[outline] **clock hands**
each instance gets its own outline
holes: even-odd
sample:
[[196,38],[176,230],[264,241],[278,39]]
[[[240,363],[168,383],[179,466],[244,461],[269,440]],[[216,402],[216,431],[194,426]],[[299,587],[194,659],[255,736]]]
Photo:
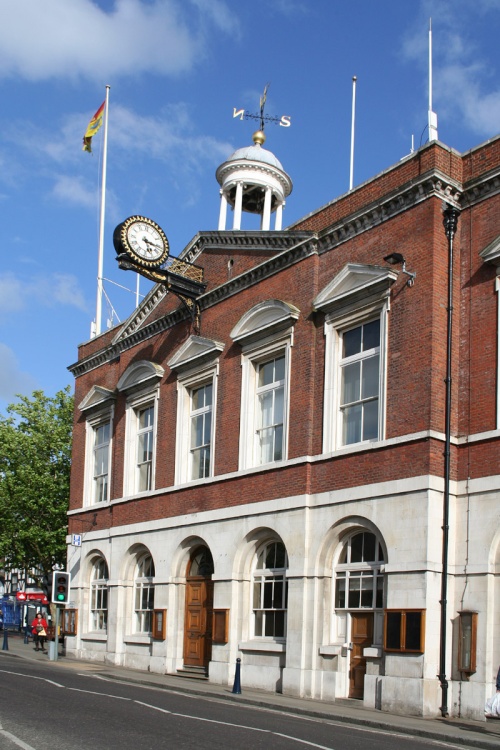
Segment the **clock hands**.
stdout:
[[151,241],[145,236],[142,239],[146,244],[151,246],[158,250],[159,250],[163,249],[161,245],[158,245]]

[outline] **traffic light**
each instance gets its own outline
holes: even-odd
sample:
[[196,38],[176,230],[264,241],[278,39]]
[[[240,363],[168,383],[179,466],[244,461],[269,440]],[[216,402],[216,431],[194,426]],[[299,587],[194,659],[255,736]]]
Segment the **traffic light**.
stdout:
[[64,605],[69,602],[70,588],[70,573],[63,571],[54,571],[52,581],[52,603],[60,605]]

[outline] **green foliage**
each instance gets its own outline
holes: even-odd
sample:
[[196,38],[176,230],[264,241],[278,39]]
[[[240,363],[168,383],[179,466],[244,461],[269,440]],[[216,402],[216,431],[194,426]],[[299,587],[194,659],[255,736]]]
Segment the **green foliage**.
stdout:
[[73,412],[73,400],[69,386],[50,399],[41,391],[34,391],[31,397],[21,395],[18,402],[7,407],[7,416],[0,415],[0,559],[5,559],[6,565],[23,569],[38,568],[44,574],[49,576],[55,564],[65,566],[66,554],[67,513],[69,501],[69,493]]

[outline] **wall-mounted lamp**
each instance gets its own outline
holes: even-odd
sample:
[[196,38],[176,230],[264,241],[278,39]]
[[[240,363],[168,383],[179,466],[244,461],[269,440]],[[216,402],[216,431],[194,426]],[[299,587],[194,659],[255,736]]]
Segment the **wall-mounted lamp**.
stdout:
[[402,272],[408,276],[407,285],[409,287],[413,286],[416,276],[416,272],[410,272],[406,270],[406,262],[404,256],[400,253],[394,252],[384,257],[384,261],[388,262],[389,264],[394,265],[402,264]]

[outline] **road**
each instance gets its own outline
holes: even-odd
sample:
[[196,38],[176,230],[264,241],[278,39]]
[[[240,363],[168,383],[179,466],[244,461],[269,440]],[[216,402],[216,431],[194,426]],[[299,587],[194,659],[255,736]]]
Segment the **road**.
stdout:
[[228,703],[222,699],[181,694],[174,691],[116,682],[68,668],[62,669],[49,663],[27,662],[5,655],[0,662],[0,750],[121,750],[192,750],[198,748],[218,750],[222,748],[290,750],[421,750],[438,747],[441,743],[323,720],[288,714],[278,711]]

